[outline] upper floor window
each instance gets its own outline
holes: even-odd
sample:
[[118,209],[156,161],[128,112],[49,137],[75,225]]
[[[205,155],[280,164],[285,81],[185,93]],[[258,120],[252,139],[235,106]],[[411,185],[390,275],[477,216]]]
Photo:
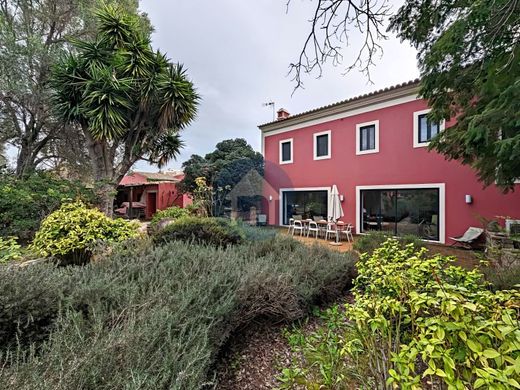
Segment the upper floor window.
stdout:
[[314,160],[327,159],[331,157],[331,131],[324,131],[326,132],[314,133]]
[[414,112],[414,147],[420,147],[427,146],[431,140],[441,131],[444,129],[444,121],[438,122],[433,122],[429,120],[427,116],[431,109],[426,109],[418,112]]
[[291,138],[292,139],[281,140],[279,146],[280,144],[279,156],[279,160],[280,164],[285,164],[292,163],[293,161],[293,139]]
[[364,154],[375,153],[379,152],[379,121],[374,121],[356,125],[356,155]]

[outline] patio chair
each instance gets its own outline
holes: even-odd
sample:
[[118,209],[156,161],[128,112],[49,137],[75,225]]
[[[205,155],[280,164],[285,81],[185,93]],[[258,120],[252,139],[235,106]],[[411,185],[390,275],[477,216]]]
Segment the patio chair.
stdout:
[[471,249],[475,243],[484,231],[484,229],[475,227],[469,227],[463,235],[459,237],[448,237],[455,242],[451,246],[459,245],[467,249]]
[[309,237],[311,233],[315,234],[315,238],[317,239],[320,231],[318,226],[316,222],[314,221],[310,221],[308,225],[307,232],[307,237]]
[[294,220],[295,219],[291,218],[289,220],[288,232],[286,233],[291,234],[293,232],[294,226]]
[[352,233],[353,227],[349,222],[344,228],[340,229],[338,229],[338,233],[340,236],[341,239],[341,235],[345,235],[347,240],[347,242],[353,242],[353,235]]
[[296,231],[299,231],[300,236],[303,236],[304,231],[304,227],[302,223],[303,222],[299,220],[295,220],[294,223],[292,233],[294,236],[296,233]]
[[338,232],[334,223],[330,222],[327,225],[325,235],[325,240],[328,240],[330,236],[331,235],[333,234],[336,238],[337,240],[338,236]]

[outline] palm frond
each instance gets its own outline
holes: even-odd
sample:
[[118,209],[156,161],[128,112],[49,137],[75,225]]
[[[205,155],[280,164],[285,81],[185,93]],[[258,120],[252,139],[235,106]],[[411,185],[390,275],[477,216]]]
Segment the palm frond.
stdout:
[[182,141],[178,132],[174,130],[169,130],[168,132],[156,138],[149,155],[149,160],[154,163],[160,168],[164,167],[169,161],[178,157],[181,149],[185,146],[185,143]]

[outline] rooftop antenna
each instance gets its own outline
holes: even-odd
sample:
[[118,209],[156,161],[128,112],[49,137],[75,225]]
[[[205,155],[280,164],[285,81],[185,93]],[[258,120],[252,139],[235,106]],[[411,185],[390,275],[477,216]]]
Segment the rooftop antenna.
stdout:
[[267,107],[271,106],[272,108],[273,121],[275,121],[275,103],[272,101],[264,103],[263,102],[262,106]]

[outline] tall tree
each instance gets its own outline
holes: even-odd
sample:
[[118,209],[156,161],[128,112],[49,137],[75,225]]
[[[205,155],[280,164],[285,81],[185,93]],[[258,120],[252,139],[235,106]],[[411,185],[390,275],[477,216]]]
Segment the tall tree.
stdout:
[[[51,109],[48,85],[52,65],[63,51],[70,48],[66,37],[86,37],[94,32],[93,11],[100,1],[80,0],[0,0],[0,137],[19,150],[16,165],[17,176],[25,176],[49,158],[57,158],[52,152],[55,147],[48,149],[49,145],[59,140],[62,135],[76,129],[65,126],[54,117]],[[138,6],[138,0],[118,0],[120,6],[135,12]],[[151,28],[145,15],[141,15],[142,27]]]
[[55,105],[62,119],[67,123],[80,127],[85,138],[102,210],[108,214],[112,213],[115,190],[118,183],[136,161],[144,159],[161,167],[177,155],[182,144],[178,133],[194,119],[199,98],[182,65],[171,63],[162,52],[151,49],[150,34],[141,27],[139,17],[114,6],[104,6],[97,14],[97,32],[94,39],[72,41],[76,51],[69,54],[54,68],[52,83],[55,90]]
[[217,144],[214,151],[202,157],[198,155],[192,155],[191,158],[183,163],[183,168],[185,176],[182,183],[182,188],[184,192],[191,193],[197,188],[195,181],[198,177],[205,177],[208,185],[213,186],[223,187],[236,185],[251,169],[256,169],[262,176],[264,171],[264,165],[263,156],[249,145],[245,139],[239,138],[221,141]]
[[311,20],[311,30],[296,62],[290,65],[298,88],[302,86],[301,78],[303,73],[321,72],[324,63],[331,60],[335,65],[342,61],[345,48],[353,33],[350,29],[360,31],[362,38],[361,50],[353,54],[353,64],[368,75],[375,54],[381,53],[380,41],[386,38],[385,25],[390,21],[390,30],[396,32],[401,39],[411,42],[419,51],[418,60],[421,73],[421,93],[432,107],[430,118],[434,120],[457,118],[456,124],[442,132],[429,146],[450,159],[456,159],[473,167],[485,185],[496,183],[505,190],[513,189],[515,183],[520,177],[520,0],[437,0],[408,0],[393,14],[384,0],[314,0],[315,10]]
[[397,32],[401,38],[410,41],[419,51],[418,59],[421,72],[421,95],[429,101],[432,108],[431,117],[434,121],[457,117],[455,125],[445,130],[429,146],[451,159],[456,159],[475,168],[481,180],[487,185],[495,183],[507,190],[514,188],[515,181],[520,179],[520,0],[503,0],[461,1],[443,0],[437,3],[426,0],[410,0],[403,5],[392,19],[391,28]]

